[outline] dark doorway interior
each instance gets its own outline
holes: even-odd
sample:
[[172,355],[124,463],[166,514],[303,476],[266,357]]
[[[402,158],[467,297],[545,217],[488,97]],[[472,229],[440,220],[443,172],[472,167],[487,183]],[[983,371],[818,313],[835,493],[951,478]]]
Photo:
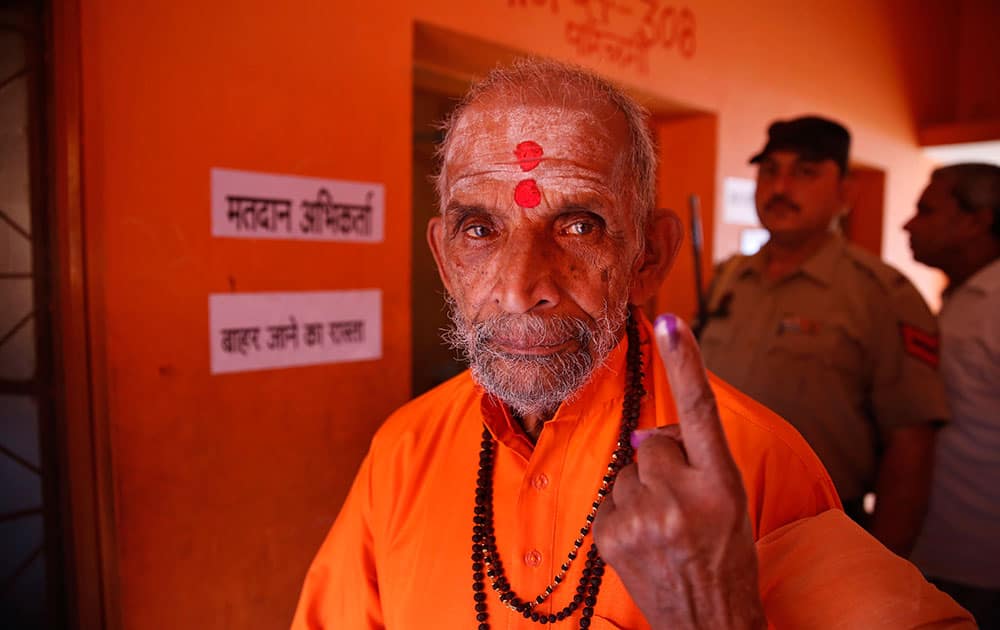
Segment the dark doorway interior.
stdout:
[[428,221],[438,212],[437,200],[432,178],[437,169],[435,152],[439,139],[438,125],[450,112],[457,102],[456,98],[431,88],[418,86],[413,89],[413,172],[412,289],[413,345],[412,380],[413,395],[417,396],[459,373],[464,367],[443,343],[439,331],[449,323],[444,303],[444,289],[425,238]]

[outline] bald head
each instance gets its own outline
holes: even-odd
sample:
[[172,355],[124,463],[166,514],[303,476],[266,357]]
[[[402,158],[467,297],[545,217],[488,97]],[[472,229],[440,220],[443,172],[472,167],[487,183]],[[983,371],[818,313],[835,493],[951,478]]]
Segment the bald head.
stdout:
[[[607,81],[574,66],[546,60],[523,59],[507,67],[498,67],[483,79],[473,85],[443,127],[445,138],[439,150],[442,161],[441,170],[437,178],[437,190],[444,211],[449,195],[449,163],[454,150],[468,131],[473,112],[476,118],[485,115],[494,119],[514,116],[519,108],[532,107],[537,112],[551,105],[552,117],[543,122],[558,125],[564,117],[576,118],[586,116],[606,130],[608,136],[616,135],[621,126],[627,139],[614,159],[620,166],[617,180],[623,199],[628,202],[636,217],[638,234],[642,234],[655,203],[656,158],[652,139],[646,124],[647,113],[640,105]],[[582,145],[581,151],[595,150]]]

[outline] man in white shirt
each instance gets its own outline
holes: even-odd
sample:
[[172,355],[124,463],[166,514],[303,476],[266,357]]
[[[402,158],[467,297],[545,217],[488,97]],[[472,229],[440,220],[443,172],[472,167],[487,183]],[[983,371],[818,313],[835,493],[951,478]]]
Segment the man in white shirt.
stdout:
[[915,260],[944,271],[949,281],[939,319],[941,338],[940,367],[952,412],[952,422],[938,435],[928,516],[911,558],[937,585],[973,613],[982,628],[1000,628],[1000,166],[985,164],[960,164],[936,170],[917,204],[917,213],[905,225]]

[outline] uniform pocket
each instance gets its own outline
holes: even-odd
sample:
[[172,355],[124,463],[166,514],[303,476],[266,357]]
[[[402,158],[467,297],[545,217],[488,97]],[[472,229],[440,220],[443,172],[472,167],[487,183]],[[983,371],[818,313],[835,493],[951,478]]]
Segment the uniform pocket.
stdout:
[[779,323],[779,328],[773,339],[769,353],[781,358],[782,363],[787,362],[791,365],[798,365],[814,370],[819,369],[827,371],[834,370],[853,379],[863,378],[869,371],[870,366],[865,365],[864,350],[857,334],[852,333],[849,327],[838,322],[818,322],[796,318],[786,318]]

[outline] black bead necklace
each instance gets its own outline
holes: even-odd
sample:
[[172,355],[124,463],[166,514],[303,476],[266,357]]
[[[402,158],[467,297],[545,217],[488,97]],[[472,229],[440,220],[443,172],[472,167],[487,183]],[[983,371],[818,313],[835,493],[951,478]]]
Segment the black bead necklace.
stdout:
[[605,497],[612,490],[618,471],[632,461],[634,453],[630,442],[631,434],[637,425],[641,401],[646,392],[643,385],[642,360],[637,324],[630,312],[626,325],[628,344],[626,359],[626,384],[619,436],[606,473],[583,526],[559,572],[541,594],[531,599],[522,599],[513,590],[507,579],[497,551],[493,507],[493,488],[494,440],[485,426],[482,437],[473,521],[472,554],[473,586],[476,617],[478,630],[489,630],[485,581],[488,576],[492,588],[507,607],[540,624],[554,623],[566,619],[583,604],[579,628],[586,629],[590,626],[604,571],[604,563],[595,544],[591,543],[576,592],[570,603],[557,613],[547,614],[536,612],[535,608],[544,602],[563,581],[591,529],[598,510]]

